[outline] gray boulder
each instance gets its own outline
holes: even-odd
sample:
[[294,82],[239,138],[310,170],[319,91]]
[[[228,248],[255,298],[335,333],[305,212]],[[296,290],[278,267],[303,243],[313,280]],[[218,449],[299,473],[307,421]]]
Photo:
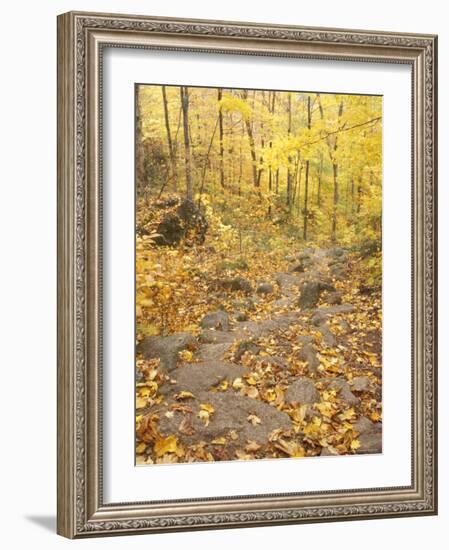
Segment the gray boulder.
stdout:
[[301,292],[298,304],[301,309],[311,309],[316,307],[320,298],[322,292],[326,290],[330,290],[331,291],[335,290],[333,286],[327,283],[320,281],[309,281],[305,282],[301,288]]
[[266,282],[262,282],[257,286],[256,293],[261,295],[270,294],[274,292],[273,284],[272,286],[271,284]]
[[336,248],[329,249],[328,254],[330,256],[333,258],[339,258],[343,257],[346,253],[344,249],[343,248],[335,247]]
[[360,435],[359,439],[360,443],[360,447],[357,451],[358,454],[373,454],[382,453],[382,433],[380,429],[375,431],[367,432]]
[[234,360],[239,361],[246,352],[250,353],[252,355],[258,355],[262,349],[259,345],[252,341],[243,341],[238,344],[237,348],[234,353]]
[[292,273],[277,273],[275,276],[275,280],[281,290],[285,291],[290,289],[294,286],[299,285],[300,281],[300,277]]
[[354,424],[354,428],[359,434],[360,447],[357,451],[358,454],[373,454],[382,452],[382,425],[374,423],[362,415]]
[[361,416],[354,424],[354,429],[361,434],[377,430],[376,429],[376,427],[374,423],[366,417],[365,416]]
[[321,312],[318,312],[314,314],[311,319],[311,323],[315,326],[318,327],[323,324],[326,323],[327,319],[326,315]]
[[318,328],[322,336],[322,340],[327,346],[331,347],[335,347],[337,343],[337,340],[335,335],[329,328],[326,322],[325,324],[321,324]]
[[205,216],[201,210],[191,199],[184,199],[178,206],[176,211],[170,211],[165,214],[159,224],[156,230],[157,235],[153,240],[158,246],[170,246],[177,245],[184,238],[187,244],[191,244],[190,241],[203,245],[208,227],[208,223]]
[[228,352],[232,345],[232,342],[225,342],[221,343],[211,343],[205,344],[200,346],[198,351],[195,355],[195,359],[199,361],[208,362],[223,359],[224,355]]
[[292,265],[289,270],[290,272],[297,273],[303,273],[305,270],[305,266],[303,261],[302,261]]
[[329,389],[335,389],[339,398],[344,402],[351,406],[359,406],[360,402],[359,398],[355,396],[352,392],[350,387],[348,383],[345,379],[341,378],[324,378],[319,380]]
[[296,339],[297,343],[304,345],[313,343],[313,336],[307,335],[298,335]]
[[235,291],[241,291],[245,293],[252,293],[252,288],[251,283],[246,279],[242,277],[236,277],[234,278],[229,278],[219,281],[219,285],[226,290]]
[[292,383],[289,387],[285,393],[285,402],[290,403],[296,402],[302,404],[310,404],[315,403],[320,401],[320,394],[311,380],[307,378],[300,378]]
[[234,341],[234,337],[233,333],[229,331],[217,330],[210,328],[202,330],[198,338],[199,342],[208,344],[215,343],[231,343]]
[[212,387],[225,381],[232,382],[236,377],[241,377],[248,372],[248,368],[243,366],[221,361],[215,361],[211,362],[192,363],[181,366],[170,374],[176,380],[176,384],[163,385],[159,391],[163,394],[173,394],[182,391],[188,391],[196,395],[202,392],[210,390]]
[[343,264],[339,263],[337,263],[331,267],[330,272],[334,279],[338,281],[342,281],[346,279],[348,275],[348,273],[347,269]]
[[317,356],[317,351],[315,347],[310,343],[306,343],[302,348],[298,355],[299,360],[307,363],[308,371],[311,374],[317,374],[317,369],[320,364],[319,360]]
[[217,310],[219,311],[209,313],[204,316],[201,322],[201,327],[205,329],[213,329],[225,331],[229,329],[229,319],[228,315],[225,311]]
[[[280,428],[286,431],[292,429],[292,422],[287,414],[264,402],[239,395],[229,390],[225,392],[205,392],[199,395],[197,400],[189,400],[189,405],[192,409],[190,424],[193,430],[186,434],[179,431],[179,427],[184,417],[183,413],[175,412],[173,416],[168,417],[161,415],[159,426],[160,431],[164,435],[176,434],[182,442],[190,444],[202,441],[209,442],[215,438],[227,436],[231,430],[237,433],[238,439],[234,442],[229,438],[228,446],[236,445],[240,448],[250,440],[262,444],[267,443],[270,435],[274,430]],[[197,415],[200,403],[211,405],[214,410],[207,425]],[[252,417],[257,417],[258,421],[250,421]]]
[[315,309],[314,313],[321,313],[325,315],[330,315],[344,313],[350,313],[354,312],[356,308],[353,304],[342,304],[340,305],[326,306]]
[[344,294],[340,291],[336,291],[332,292],[329,292],[325,297],[325,302],[331,305],[338,305],[342,303],[342,296]]
[[242,311],[239,311],[234,313],[234,320],[238,322],[244,322],[248,320],[248,316],[246,312]]
[[147,336],[137,347],[137,352],[142,354],[146,359],[160,358],[160,369],[166,372],[169,372],[176,368],[179,352],[185,349],[195,347],[196,341],[195,337],[189,333],[176,333],[168,336]]
[[352,389],[353,391],[364,392],[369,391],[371,388],[371,382],[368,376],[361,376],[359,377],[355,377],[352,381]]

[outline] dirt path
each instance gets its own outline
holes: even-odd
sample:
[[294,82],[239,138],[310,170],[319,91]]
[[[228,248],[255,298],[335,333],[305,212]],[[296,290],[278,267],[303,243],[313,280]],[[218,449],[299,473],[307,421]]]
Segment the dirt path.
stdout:
[[[186,333],[148,337],[138,345],[143,367],[137,370],[138,396],[141,387],[148,395],[155,391],[151,404],[137,409],[140,420],[137,431],[141,454],[139,462],[172,462],[328,455],[355,453],[377,453],[382,451],[381,408],[381,371],[380,326],[370,327],[369,318],[376,312],[366,307],[367,300],[351,288],[350,265],[345,250],[335,249],[304,250],[300,255],[290,257],[290,270],[274,275],[277,287],[263,281],[251,297],[239,292],[235,312],[213,311],[204,317],[200,334],[196,337]],[[248,320],[247,310],[252,308],[262,311]]]

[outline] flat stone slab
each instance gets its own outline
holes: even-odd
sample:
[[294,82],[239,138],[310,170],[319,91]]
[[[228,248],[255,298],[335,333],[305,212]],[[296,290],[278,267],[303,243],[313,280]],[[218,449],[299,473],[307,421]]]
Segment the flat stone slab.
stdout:
[[182,391],[189,391],[195,395],[209,390],[214,386],[226,380],[231,383],[236,378],[241,377],[249,371],[248,367],[231,363],[220,361],[208,362],[186,364],[178,368],[171,372],[172,378],[176,380],[176,384],[164,384],[160,389],[160,394],[173,394]]
[[361,445],[357,451],[358,454],[373,454],[382,453],[382,430],[377,430],[375,431],[367,432],[360,435],[359,440]]
[[320,307],[313,310],[315,314],[320,313],[326,315],[338,314],[343,313],[351,313],[356,310],[355,306],[351,304],[343,304],[339,305],[335,305],[326,307]]
[[229,318],[228,314],[224,311],[219,310],[219,311],[209,313],[204,316],[201,322],[201,327],[205,329],[228,330],[229,326]]
[[329,389],[336,389],[338,398],[346,403],[351,406],[359,406],[360,402],[359,398],[354,395],[351,391],[351,389],[348,383],[345,379],[341,378],[322,378],[318,381],[322,383]]
[[320,401],[320,394],[311,380],[307,378],[300,378],[291,384],[287,390],[285,394],[285,401],[288,403],[292,403],[309,404],[316,403]]
[[195,358],[199,361],[204,362],[208,362],[216,360],[221,360],[231,347],[233,342],[228,342],[226,343],[217,343],[205,344],[201,345],[196,354],[195,353]]
[[[176,411],[168,417],[164,415],[160,415],[159,428],[162,434],[166,436],[173,434],[181,441],[187,444],[197,443],[203,441],[208,443],[219,437],[226,437],[229,445],[243,446],[248,441],[254,441],[260,444],[267,443],[270,435],[275,429],[291,430],[292,422],[287,414],[264,402],[236,394],[232,389],[225,392],[205,392],[196,399],[185,401],[192,410],[192,413],[186,413]],[[198,415],[200,404],[206,404],[212,406],[214,411],[207,426]],[[186,434],[179,431],[179,427],[184,420],[186,414],[190,416],[188,422],[192,429]],[[239,437],[234,440],[229,439],[229,434],[233,430]]]
[[160,368],[164,371],[169,372],[176,368],[178,357],[178,352],[196,345],[196,339],[191,333],[176,333],[168,336],[147,336],[137,347],[137,352],[142,353],[146,359],[160,358]]

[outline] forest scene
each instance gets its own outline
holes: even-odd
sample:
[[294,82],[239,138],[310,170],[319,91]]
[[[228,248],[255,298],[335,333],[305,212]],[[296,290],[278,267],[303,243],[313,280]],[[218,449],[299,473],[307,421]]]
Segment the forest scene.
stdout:
[[371,454],[382,452],[382,97],[295,91],[253,90],[141,84],[135,86],[136,242],[135,314],[136,318],[136,461],[138,465]]

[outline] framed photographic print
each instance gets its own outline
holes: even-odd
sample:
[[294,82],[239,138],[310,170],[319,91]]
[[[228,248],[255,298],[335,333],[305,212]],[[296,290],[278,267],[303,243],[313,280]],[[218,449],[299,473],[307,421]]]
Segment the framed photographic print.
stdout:
[[73,538],[92,536],[435,514],[437,510],[436,397],[436,84],[437,37],[428,35],[328,29],[70,12],[58,17],[58,533]]

